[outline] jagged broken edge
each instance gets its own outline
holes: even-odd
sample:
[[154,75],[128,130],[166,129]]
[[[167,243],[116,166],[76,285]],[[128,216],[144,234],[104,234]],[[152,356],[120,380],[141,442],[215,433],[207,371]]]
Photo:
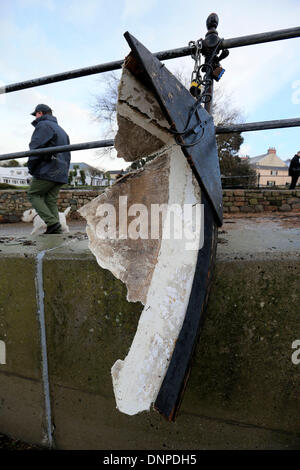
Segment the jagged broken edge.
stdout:
[[[191,364],[201,327],[203,324],[205,316],[205,311],[208,300],[215,261],[217,241],[217,227],[215,214],[212,209],[212,205],[205,192],[202,192],[202,202],[204,205],[204,245],[198,252],[197,260],[194,278],[187,309],[183,324],[175,345],[168,369],[153,407],[169,421],[175,421],[181,404],[191,368]],[[133,70],[130,66],[128,67],[138,79],[150,86],[154,90],[162,109],[170,123],[170,118],[149,76],[141,58],[135,49],[137,43],[142,47],[156,60],[158,60],[132,36],[127,31],[124,35],[132,50],[139,66],[142,66],[142,70]],[[127,64],[131,61],[129,57]]]
[[204,243],[203,248],[199,250],[196,265],[193,283],[185,316],[182,327],[177,339],[167,372],[161,386],[154,405],[154,408],[162,414],[170,421],[175,421],[178,414],[188,380],[194,355],[201,329],[204,323],[205,318],[206,308],[208,301],[215,262],[217,242],[217,226],[214,219],[210,204],[205,194],[202,193],[204,208]]
[[[185,127],[189,112],[195,104],[195,99],[188,91],[154,55],[133,36],[127,31],[124,35],[132,51],[134,58],[137,63],[138,67],[133,67],[129,60],[125,61],[125,66],[134,73],[134,75],[148,86],[154,92],[162,110],[172,129],[176,131],[182,131]],[[217,223],[221,227],[223,215],[221,181],[217,148],[216,144],[215,129],[212,117],[203,107],[198,107],[197,111],[201,120],[202,137],[200,140],[198,135],[191,133],[182,137],[182,143],[189,144],[199,139],[198,144],[188,147],[182,147],[182,150],[201,188],[206,193],[214,211]],[[196,115],[193,113],[189,127],[197,126],[198,122]]]

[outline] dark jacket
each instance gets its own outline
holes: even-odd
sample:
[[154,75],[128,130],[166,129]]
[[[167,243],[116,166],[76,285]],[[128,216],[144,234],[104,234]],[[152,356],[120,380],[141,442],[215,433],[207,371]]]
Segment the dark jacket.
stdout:
[[297,154],[292,158],[292,159],[290,163],[289,170],[289,176],[300,176],[300,160]]
[[[71,156],[69,151],[65,152],[60,152],[52,155],[30,156],[28,160],[28,169],[30,174],[35,177],[41,179],[61,183],[67,183]],[[56,117],[49,115],[42,115],[41,117],[33,121],[32,124],[35,128],[29,146],[31,150],[40,148],[44,148],[53,146],[68,145],[70,144],[69,138],[65,131],[58,125]]]

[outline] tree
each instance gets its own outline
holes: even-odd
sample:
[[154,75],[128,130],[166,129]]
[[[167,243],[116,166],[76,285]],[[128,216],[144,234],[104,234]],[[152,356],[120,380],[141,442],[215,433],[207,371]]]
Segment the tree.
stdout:
[[1,165],[3,167],[19,167],[21,166],[19,162],[16,160],[6,160],[8,161],[4,161]]
[[[95,101],[92,106],[93,111],[96,119],[104,124],[106,128],[106,138],[112,137],[116,134],[117,128],[117,121],[116,117],[118,94],[118,88],[120,80],[119,76],[120,75],[113,71],[104,75],[104,79],[100,79],[104,84],[104,93],[95,97]],[[135,170],[140,168],[145,165],[146,162],[156,158],[154,157],[144,157],[131,163],[127,168],[129,170]],[[103,149],[97,152],[100,155],[104,155],[111,151],[111,149]]]
[[102,94],[94,96],[95,100],[92,106],[93,111],[95,115],[96,120],[103,122],[108,126],[109,133],[116,124],[116,112],[118,93],[118,87],[120,79],[118,74],[114,71],[104,74],[99,82],[104,84],[104,90]]
[[89,170],[89,174],[91,178],[91,186],[97,185],[97,181],[96,183],[97,177],[101,177],[103,175],[103,171],[100,170],[96,168],[90,167]]
[[86,181],[86,177],[85,172],[82,168],[80,171],[80,176],[82,184],[83,185],[85,185]]
[[108,181],[108,185],[110,185],[111,177],[111,175],[109,171],[105,173],[104,172],[104,176]]
[[[216,136],[221,174],[223,176],[222,187],[248,187],[256,184],[256,171],[250,165],[248,159],[241,159],[238,154],[239,151],[244,139],[240,133],[230,133],[226,134],[219,134]],[[216,126],[225,126],[243,121],[243,117],[240,111],[234,108],[231,104],[231,97],[221,92],[220,89],[216,89],[214,95],[214,100],[212,110],[214,121]]]
[[77,183],[76,178],[78,173],[79,165],[74,165],[73,167],[73,171],[71,170],[69,171],[68,180],[68,184],[71,185],[73,184],[73,179],[75,179],[74,183],[77,187]]
[[[109,139],[114,137],[117,131],[117,123],[116,112],[118,93],[118,87],[120,79],[120,73],[112,71],[101,75],[99,82],[104,88],[102,93],[98,95],[94,95],[94,101],[91,106],[96,121],[100,122],[104,129],[104,138]],[[109,147],[96,151],[96,154],[101,157],[106,156],[113,158],[113,148]]]

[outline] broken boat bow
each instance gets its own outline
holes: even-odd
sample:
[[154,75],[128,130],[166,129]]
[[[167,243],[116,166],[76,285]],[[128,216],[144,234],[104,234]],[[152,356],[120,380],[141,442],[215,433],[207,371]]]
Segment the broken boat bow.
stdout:
[[215,134],[215,129],[212,117],[188,91],[151,52],[147,49],[134,37],[127,31],[124,35],[132,51],[135,61],[127,58],[125,65],[136,77],[153,90],[164,114],[171,127],[171,132],[178,136],[177,143],[182,146],[182,150],[190,165],[199,184],[207,195],[214,212],[218,225],[222,226],[222,192],[219,163]]
[[167,120],[171,126],[171,130],[177,137],[176,141],[181,145],[184,154],[202,190],[202,201],[204,205],[204,242],[203,247],[199,249],[192,288],[185,316],[180,333],[176,341],[168,369],[157,396],[154,407],[169,420],[175,420],[178,411],[189,374],[192,359],[200,328],[204,318],[204,310],[207,303],[216,251],[217,225],[222,225],[222,194],[219,164],[213,120],[211,116],[190,94],[186,89],[166,68],[161,62],[134,37],[128,32],[124,35],[132,51],[126,60],[125,65],[135,77],[150,88],[154,93]]

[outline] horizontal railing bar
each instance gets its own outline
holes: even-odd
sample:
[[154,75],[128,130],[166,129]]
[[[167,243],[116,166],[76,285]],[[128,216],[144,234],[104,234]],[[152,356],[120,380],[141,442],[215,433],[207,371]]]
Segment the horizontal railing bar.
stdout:
[[222,48],[228,49],[232,48],[258,44],[275,41],[300,37],[300,26],[286,29],[278,30],[256,34],[250,35],[235,38],[227,39],[222,40]]
[[122,66],[123,62],[121,59],[120,61],[116,61],[83,68],[73,70],[55,74],[37,78],[4,86],[0,89],[0,93],[9,93],[21,90],[35,87],[58,82],[77,78],[94,74],[99,73],[120,69]]
[[[111,62],[105,63],[73,70],[51,75],[12,84],[7,85],[0,88],[0,93],[8,93],[43,85],[90,75],[120,69],[123,63],[123,59]],[[292,38],[300,37],[300,27],[288,28],[290,29],[279,30],[257,34],[222,40],[222,48],[227,48],[227,49],[244,46]],[[153,54],[161,60],[167,60],[191,55],[193,49],[189,46],[185,46],[185,47],[158,52]]]
[[292,119],[276,120],[264,121],[248,123],[240,124],[234,124],[226,126],[216,126],[216,134],[235,133],[247,132],[261,130],[267,130],[281,128],[296,127],[300,126],[300,118],[290,118]]
[[[41,155],[45,155],[51,153],[55,153],[67,151],[73,151],[91,149],[95,148],[114,147],[114,142],[113,138],[108,140],[104,140],[81,143],[61,146],[44,148],[20,152],[0,155],[0,161],[5,160],[22,158],[26,158],[30,156]],[[237,124],[226,126],[217,126],[215,129],[216,134],[223,134],[232,133],[274,129],[279,128],[295,127],[300,126],[300,118],[291,118],[293,119],[278,120],[257,122],[251,123]]]
[[48,155],[50,153],[52,154],[60,152],[71,151],[84,150],[97,148],[112,147],[114,146],[114,139],[104,140],[97,141],[87,142],[76,144],[58,146],[54,147],[50,147],[32,150],[19,152],[15,153],[4,154],[0,155],[0,161],[12,159],[25,158],[32,156]]
[[[0,93],[8,93],[34,87],[76,78],[120,69],[122,68],[123,60],[115,61],[82,68],[42,77],[26,81],[20,82],[5,86],[0,89]],[[167,60],[186,56],[191,54],[191,48],[188,46],[186,47],[159,52],[155,54],[160,60]]]
[[[254,175],[240,175],[232,176],[234,175],[228,176],[222,176],[221,174],[221,179],[225,179],[242,178],[249,178],[258,179],[265,178],[269,178],[273,177],[274,178],[279,178],[281,177],[286,178],[290,176],[288,175],[263,175],[258,174]],[[281,167],[281,170],[279,171],[283,171],[288,170],[288,166],[284,167]],[[256,166],[258,167],[255,167],[258,171],[259,167],[260,166]]]

